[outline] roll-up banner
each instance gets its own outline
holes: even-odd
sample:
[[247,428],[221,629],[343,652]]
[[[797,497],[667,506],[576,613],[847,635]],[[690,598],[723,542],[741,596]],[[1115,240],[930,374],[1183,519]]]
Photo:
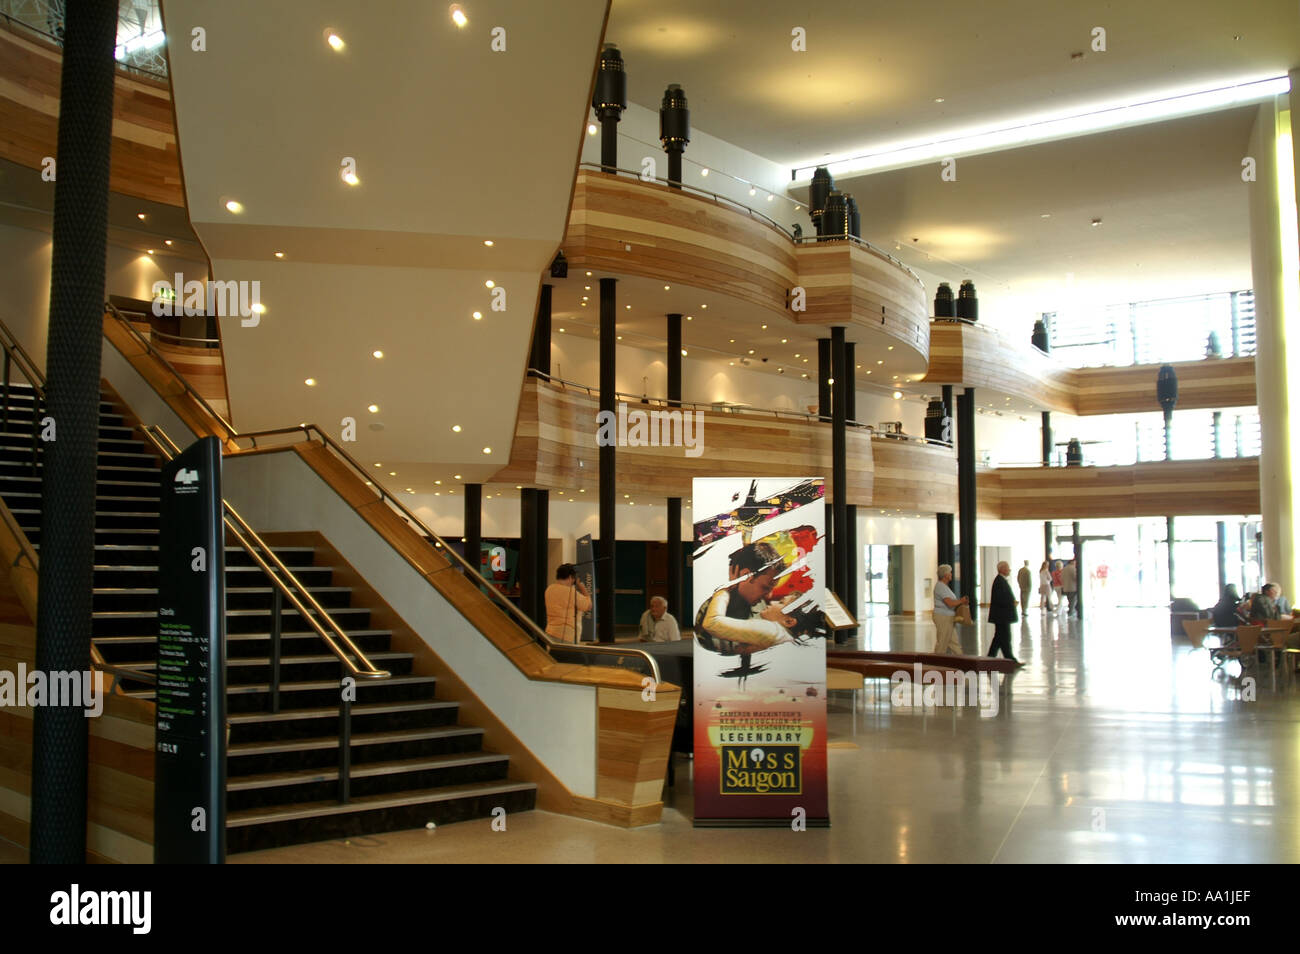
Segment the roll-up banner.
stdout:
[[826,762],[826,637],[832,632],[824,615],[824,480],[820,478],[702,478],[693,480],[694,557],[694,819],[696,826],[828,826]]

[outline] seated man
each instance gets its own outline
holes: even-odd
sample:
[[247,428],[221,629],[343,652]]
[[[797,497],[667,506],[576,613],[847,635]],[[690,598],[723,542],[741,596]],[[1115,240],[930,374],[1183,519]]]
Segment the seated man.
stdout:
[[1279,587],[1272,583],[1263,585],[1261,592],[1252,601],[1250,612],[1250,623],[1262,623],[1278,619],[1280,614],[1275,599],[1279,591]]
[[679,626],[673,615],[667,612],[667,602],[665,598],[655,595],[651,600],[649,609],[643,613],[639,625],[639,641],[667,642],[680,640]]
[[729,582],[718,590],[700,609],[697,625],[702,645],[717,652],[746,654],[794,641],[787,629],[796,622],[784,613],[780,605],[768,603],[768,598],[785,569],[785,561],[771,544],[760,542],[742,547],[730,556],[728,572]]

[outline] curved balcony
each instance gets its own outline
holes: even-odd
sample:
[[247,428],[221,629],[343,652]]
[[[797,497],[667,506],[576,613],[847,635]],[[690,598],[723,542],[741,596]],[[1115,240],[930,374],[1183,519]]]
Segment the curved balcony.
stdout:
[[1148,461],[1122,466],[1011,467],[983,470],[976,476],[981,518],[1008,520],[1065,520],[1197,515],[1252,514],[1260,513],[1259,460],[1253,457],[1194,460]]
[[[994,327],[955,319],[933,319],[930,328],[930,365],[924,381],[983,389],[1023,400],[1039,410],[1056,411],[1078,416],[1151,412],[1161,409],[1156,397],[1156,381],[1161,365],[1069,368],[1025,341],[1016,341]],[[1247,356],[1171,363],[1179,379],[1179,410],[1255,406],[1256,400],[1254,357]]]
[[[844,325],[848,339],[872,354],[889,355],[890,370],[911,374],[922,372],[929,354],[929,320],[924,287],[914,274],[892,258],[857,239],[797,242],[784,229],[760,213],[711,193],[582,168],[577,174],[568,228],[563,249],[569,264],[608,275],[690,287],[724,297],[732,321],[756,325],[780,315],[795,325]],[[806,310],[791,311],[789,293],[798,286],[806,292]]]
[[[129,76],[119,69],[115,79],[110,177],[110,191],[173,206],[185,207],[171,96],[166,82],[135,75]],[[0,25],[0,88],[0,127],[6,131],[0,138],[0,157],[32,169],[41,169],[44,157],[57,157],[57,133],[63,50],[53,44]]]

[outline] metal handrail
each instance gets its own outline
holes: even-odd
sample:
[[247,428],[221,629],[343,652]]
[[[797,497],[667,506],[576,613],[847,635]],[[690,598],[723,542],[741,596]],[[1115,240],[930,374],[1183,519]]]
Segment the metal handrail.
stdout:
[[160,362],[183,387],[187,393],[199,403],[226,431],[232,438],[237,433],[233,425],[212,407],[177,369],[152,344],[149,339],[142,335],[111,301],[106,301],[104,306],[147,351]]
[[725,203],[765,222],[796,244],[812,244],[846,240],[859,245],[906,271],[919,284],[924,284],[912,269],[888,253],[856,235],[816,236],[803,235],[796,237],[792,231],[787,229],[768,216],[734,199],[684,183],[657,176],[647,178],[639,171],[615,167],[611,169],[597,162],[580,162],[578,168],[609,174],[624,174],[645,182],[656,182],[678,190],[713,199],[717,203]]
[[[295,427],[283,427],[235,435],[236,440],[249,439],[257,448],[257,438],[300,433],[310,440],[315,436],[368,482],[377,492],[381,500],[393,507],[419,532],[461,567],[472,578],[484,584],[480,570],[449,545],[396,497],[378,482],[373,480],[373,476],[341,446],[315,424],[305,423]],[[661,672],[653,655],[643,650],[597,643],[569,643],[556,640],[493,586],[482,586],[480,590],[494,600],[540,645],[549,653],[568,652],[638,657],[645,662],[656,683],[662,682]]]
[[17,364],[39,396],[44,397],[45,377],[29,354],[4,322],[0,320],[0,344],[6,354]]
[[[353,675],[368,679],[388,679],[392,674],[374,666],[362,651],[263,539],[251,528],[230,503],[222,499],[224,525],[235,540],[253,559],[266,574],[274,586],[292,605],[326,643],[329,648]],[[146,425],[139,428],[166,460],[172,460],[182,449],[157,425]],[[359,663],[353,661],[339,646],[336,639],[355,655]],[[327,624],[334,634],[330,635],[318,620],[317,616]],[[301,593],[307,605],[294,593],[294,589]],[[255,548],[260,548],[266,555],[266,560]],[[315,615],[308,613],[308,606]]]
[[150,329],[150,337],[156,337],[170,340],[179,344],[207,348],[211,346],[222,344],[220,338],[198,338],[175,335],[152,328]]
[[[778,420],[784,417],[799,419],[812,423],[829,421],[829,418],[815,413],[788,409],[768,408],[688,401],[615,392],[615,399],[627,399],[627,403],[648,404],[668,409],[702,411],[721,414],[756,415],[771,415]],[[855,420],[846,420],[846,426],[872,431],[872,437],[929,444],[948,448],[952,447],[952,443],[911,435],[894,434],[878,431],[875,425]],[[599,397],[598,388],[556,377],[534,368],[529,368],[525,375],[554,384],[583,391],[590,397]]]

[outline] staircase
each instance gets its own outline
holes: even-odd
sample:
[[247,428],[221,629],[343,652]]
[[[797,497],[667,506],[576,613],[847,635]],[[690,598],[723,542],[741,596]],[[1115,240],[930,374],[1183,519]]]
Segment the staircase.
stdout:
[[[508,756],[482,751],[483,730],[458,724],[458,703],[436,699],[436,678],[413,673],[414,654],[392,650],[392,631],[371,628],[370,607],[355,604],[351,588],[332,585],[334,569],[316,565],[314,547],[274,547],[275,552],[377,667],[393,674],[387,681],[358,680],[351,716],[349,801],[339,802],[339,699],[343,665],[287,601],[282,614],[280,712],[270,712],[272,584],[241,547],[226,547],[227,709],[229,736],[227,759],[227,851],[231,853],[481,818],[500,806],[509,814],[534,808],[536,786],[508,780]],[[109,395],[101,396],[95,539],[93,642],[107,664],[148,672],[156,669],[159,458],[129,426]],[[37,445],[33,470],[34,391],[27,386],[10,384],[8,425],[0,429],[0,494],[38,552],[41,538],[41,445]],[[136,698],[153,699],[149,684],[124,680],[122,689]]]

